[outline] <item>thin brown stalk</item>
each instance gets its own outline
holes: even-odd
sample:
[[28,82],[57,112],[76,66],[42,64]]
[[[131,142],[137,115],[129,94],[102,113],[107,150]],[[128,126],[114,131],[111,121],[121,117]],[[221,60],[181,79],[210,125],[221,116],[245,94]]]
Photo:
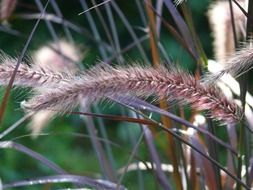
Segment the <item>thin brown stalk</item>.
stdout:
[[[145,4],[145,6],[149,21],[149,27],[150,45],[152,57],[152,63],[155,67],[159,67],[160,63],[160,58],[158,48],[157,46],[158,42],[156,27],[155,16],[154,12],[152,8],[152,2],[151,0],[147,0]],[[171,148],[167,148],[168,147],[176,147],[175,140],[172,135],[168,134],[167,136],[167,140],[168,146],[166,147],[167,151],[168,155],[171,160],[173,167],[174,167],[173,178],[175,182],[176,189],[181,190],[183,189],[180,174],[178,168],[179,164],[178,163],[177,155],[177,151],[173,151]],[[172,128],[171,120],[167,117],[161,116],[161,120],[164,126],[168,128]],[[162,99],[159,103],[160,107],[161,108],[166,110],[167,106],[168,108],[168,102],[167,104],[166,99]]]
[[61,85],[57,88],[48,89],[48,92],[42,92],[23,104],[24,108],[32,111],[36,111],[46,109],[60,110],[63,111],[70,110],[76,107],[80,99],[84,99],[88,102],[98,99],[109,97],[116,97],[120,95],[130,95],[142,97],[147,97],[155,95],[157,99],[166,98],[169,100],[175,100],[183,104],[187,103],[197,110],[208,111],[210,117],[223,121],[226,123],[233,123],[239,121],[241,118],[241,112],[235,103],[231,102],[214,87],[206,86],[201,84],[191,75],[178,69],[174,69],[168,70],[161,66],[157,68],[145,68],[138,66],[134,66],[126,68],[113,68],[109,66],[100,66],[92,69],[79,78],[77,78],[69,83]]

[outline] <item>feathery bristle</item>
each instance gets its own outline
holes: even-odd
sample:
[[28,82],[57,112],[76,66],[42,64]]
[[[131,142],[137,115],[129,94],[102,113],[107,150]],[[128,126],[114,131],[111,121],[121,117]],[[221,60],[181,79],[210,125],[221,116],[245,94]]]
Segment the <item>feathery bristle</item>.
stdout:
[[236,78],[252,69],[253,67],[253,48],[248,45],[248,47],[244,48],[243,48],[239,51],[238,51],[225,62],[224,67],[222,70],[214,74],[210,74],[205,76],[202,81],[205,83],[209,84],[214,83],[219,79],[226,73],[228,73],[232,75],[232,76]]
[[137,66],[122,68],[113,68],[109,66],[99,66],[86,73],[81,77],[74,80],[67,84],[61,85],[56,89],[51,89],[34,97],[23,105],[27,110],[37,111],[45,109],[59,110],[64,111],[71,110],[77,106],[80,98],[87,98],[91,101],[98,99],[109,97],[115,97],[125,95],[130,95],[142,97],[147,97],[152,95],[156,95],[158,99],[167,97],[170,100],[175,100],[183,104],[188,103],[194,108],[200,110],[205,110],[209,112],[210,116],[218,120],[222,120],[228,123],[236,122],[241,119],[240,109],[233,103],[227,100],[216,88],[208,86],[204,86],[194,79],[195,78],[189,74],[178,69],[172,69],[168,70],[161,66],[158,68],[145,68]]
[[[50,70],[45,70],[39,67],[36,67],[32,68],[25,64],[21,64],[19,67],[17,72],[15,76],[14,85],[26,87],[51,86],[53,86],[59,83],[66,82],[68,82],[71,77],[67,74],[54,72]],[[16,59],[11,58],[6,55],[2,53],[1,55],[0,62],[0,85],[8,85],[8,83],[12,75],[16,65],[17,61]]]
[[250,44],[245,48],[243,48],[239,51],[238,51],[226,61],[225,65],[224,72],[229,73],[233,76],[236,77],[237,77],[245,73],[253,68],[253,49],[251,45]]

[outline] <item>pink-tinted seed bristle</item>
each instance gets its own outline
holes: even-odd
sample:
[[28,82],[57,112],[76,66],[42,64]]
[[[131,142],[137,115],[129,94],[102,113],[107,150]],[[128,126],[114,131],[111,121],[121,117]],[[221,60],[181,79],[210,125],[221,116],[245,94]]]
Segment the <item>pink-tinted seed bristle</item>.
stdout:
[[31,110],[37,110],[49,109],[65,111],[70,110],[77,106],[80,99],[88,99],[91,101],[102,98],[111,97],[115,97],[125,95],[130,95],[144,97],[155,95],[159,98],[166,97],[170,100],[175,100],[183,104],[187,103],[197,110],[208,111],[210,116],[218,120],[224,121],[226,123],[233,123],[238,121],[241,117],[240,110],[237,105],[225,98],[216,88],[202,85],[202,84],[195,80],[195,78],[189,74],[178,69],[174,69],[168,70],[164,67],[154,68],[144,68],[136,66],[125,68],[114,68],[107,66],[94,68],[86,73],[81,77],[73,80],[69,83],[61,85],[55,89],[51,89],[34,97],[23,105],[25,108]]
[[221,78],[224,74],[228,73],[235,77],[235,78],[238,77],[247,72],[253,68],[253,49],[249,43],[247,46],[248,47],[243,48],[230,57],[224,64],[224,68],[218,72],[213,74],[206,75],[202,80],[205,83],[214,83]]
[[[69,81],[70,76],[66,75],[68,74],[63,74],[50,71],[45,72],[45,71],[39,68],[32,68],[27,65],[23,64],[22,63],[19,67],[15,76],[14,85],[28,87],[50,86],[53,86],[59,83],[65,82]],[[0,85],[7,85],[11,77],[12,76],[16,65],[15,65],[17,61],[15,59],[5,58],[6,59],[2,59],[2,63],[0,65]]]

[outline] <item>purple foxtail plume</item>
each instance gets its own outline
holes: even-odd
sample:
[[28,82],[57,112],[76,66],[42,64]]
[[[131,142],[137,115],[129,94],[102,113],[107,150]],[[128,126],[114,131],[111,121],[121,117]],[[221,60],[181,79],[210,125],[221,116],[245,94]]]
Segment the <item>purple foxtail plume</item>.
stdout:
[[[67,74],[58,72],[54,72],[50,70],[46,70],[40,67],[33,67],[33,68],[25,64],[21,64],[19,67],[15,77],[14,85],[18,86],[29,87],[43,87],[54,86],[57,84],[64,82],[68,82],[71,77]],[[17,61],[17,59],[12,58],[3,53],[1,53],[0,58],[0,85],[7,85],[12,75],[16,65]]]
[[219,79],[226,73],[228,73],[232,75],[232,76],[236,78],[252,69],[253,67],[253,49],[249,43],[247,47],[245,48],[243,48],[232,55],[225,63],[223,69],[218,72],[214,74],[208,74],[201,80],[205,83],[214,83]]
[[22,103],[24,108],[31,111],[38,111],[46,109],[61,111],[70,111],[78,106],[80,98],[92,101],[103,98],[110,97],[115,97],[125,95],[129,95],[143,97],[156,96],[157,99],[166,98],[169,100],[175,100],[183,104],[188,103],[195,109],[208,112],[210,117],[223,121],[226,123],[235,123],[241,119],[241,112],[237,105],[229,100],[214,87],[208,86],[204,86],[191,75],[178,69],[169,69],[169,70],[162,66],[158,68],[134,66],[128,67],[118,67],[114,68],[109,66],[98,66],[85,73],[80,77],[77,77],[69,83],[60,85],[58,88],[51,88],[44,92],[40,92],[27,102]]

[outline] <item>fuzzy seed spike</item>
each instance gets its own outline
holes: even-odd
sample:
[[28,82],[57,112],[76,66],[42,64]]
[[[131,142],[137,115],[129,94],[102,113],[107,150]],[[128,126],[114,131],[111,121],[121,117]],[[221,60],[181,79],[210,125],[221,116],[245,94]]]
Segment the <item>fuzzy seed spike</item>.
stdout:
[[225,74],[227,73],[232,75],[232,76],[236,78],[247,72],[253,68],[253,48],[249,45],[245,48],[243,48],[239,51],[238,51],[232,56],[223,64],[224,66],[224,68],[218,72],[214,74],[210,74],[205,76],[202,81],[205,83],[210,84],[212,83],[213,84]]
[[149,67],[132,66],[130,67],[96,67],[86,73],[81,77],[74,80],[70,83],[61,85],[56,89],[50,89],[46,92],[37,95],[23,105],[27,110],[36,111],[47,109],[66,111],[74,109],[77,106],[80,99],[88,99],[92,101],[103,98],[110,97],[115,97],[125,95],[129,95],[143,97],[147,97],[155,95],[158,99],[166,97],[169,100],[175,100],[182,104],[190,104],[194,109],[208,111],[210,117],[223,121],[226,123],[235,123],[241,119],[241,114],[240,110],[235,103],[231,102],[214,87],[205,86],[200,83],[190,74],[179,69],[171,69],[167,70],[165,67],[161,66],[157,68]]
[[[71,77],[67,74],[66,73],[54,72],[50,70],[46,70],[41,68],[37,66],[33,67],[29,67],[29,66],[23,63],[19,67],[15,77],[14,85],[18,86],[27,87],[34,87],[43,86],[45,87],[54,86],[57,84],[64,82],[68,82]],[[17,60],[13,58],[12,58],[1,52],[0,59],[0,85],[7,85],[15,69],[15,64],[16,66]]]

